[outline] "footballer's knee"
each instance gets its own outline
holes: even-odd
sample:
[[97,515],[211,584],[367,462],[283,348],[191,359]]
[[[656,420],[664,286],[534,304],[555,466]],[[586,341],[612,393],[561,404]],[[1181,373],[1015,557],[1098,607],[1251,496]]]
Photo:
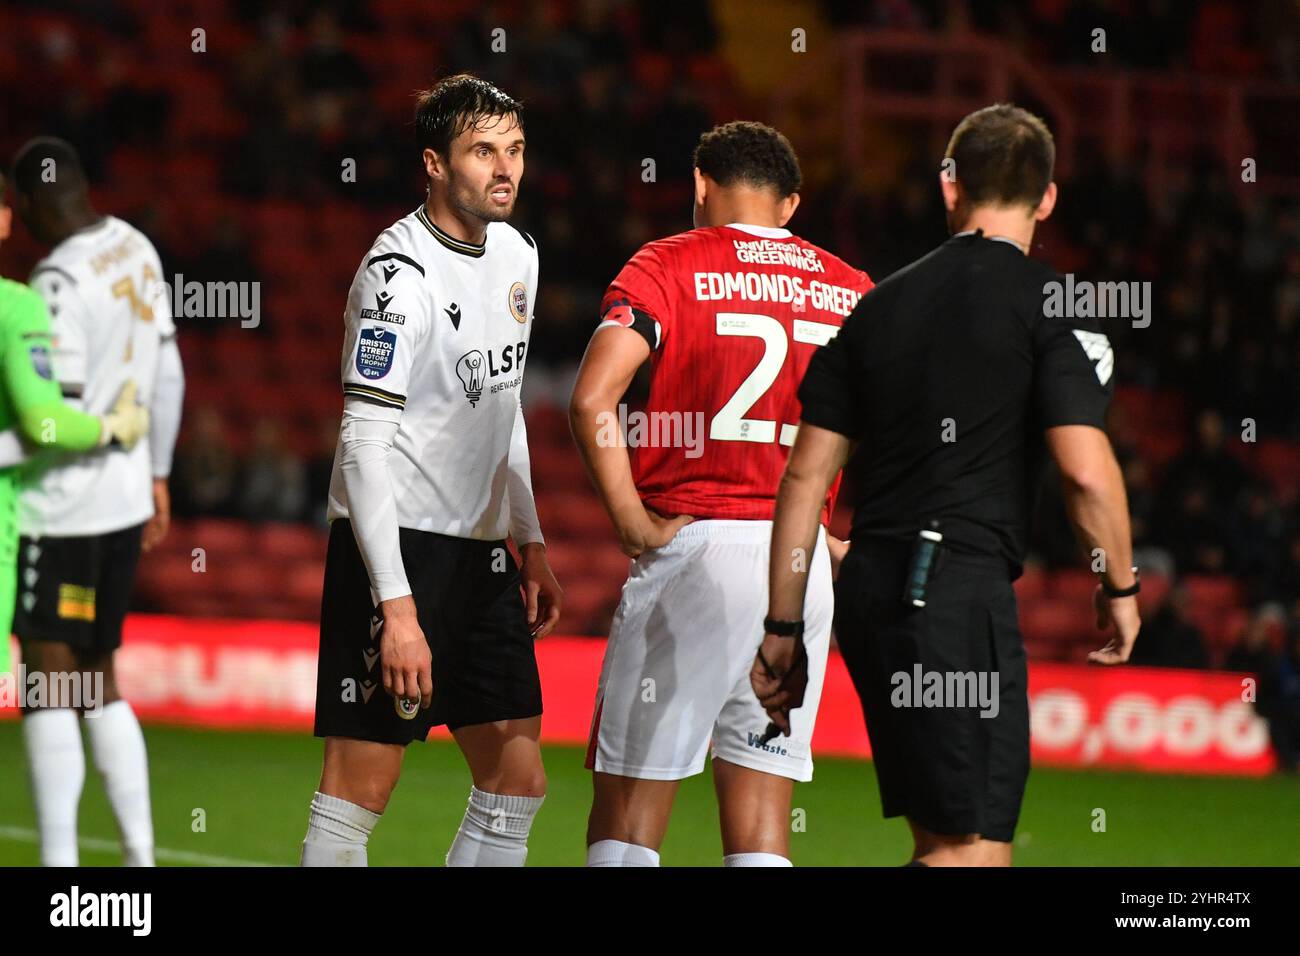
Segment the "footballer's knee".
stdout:
[[327,738],[320,788],[320,792],[352,803],[378,814],[383,813],[399,779],[404,748],[399,745],[377,743],[339,738]]
[[521,796],[538,798],[546,796],[547,779],[544,771],[540,764],[536,768],[512,773],[504,772],[480,781],[475,781],[475,785],[479,790],[504,796]]

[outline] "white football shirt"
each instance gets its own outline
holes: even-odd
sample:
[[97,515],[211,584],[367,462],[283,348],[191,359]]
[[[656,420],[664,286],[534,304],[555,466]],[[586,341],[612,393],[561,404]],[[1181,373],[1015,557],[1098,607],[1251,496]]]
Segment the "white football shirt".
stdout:
[[[35,268],[29,282],[47,304],[52,328],[53,369],[68,404],[92,414],[107,414],[128,378],[138,383],[137,402],[147,407],[151,404],[161,343],[176,333],[159,257],[151,242],[131,225],[111,215],[63,240]],[[112,447],[79,454],[44,452],[25,465],[19,499],[19,528],[27,536],[81,536],[103,534],[142,523],[154,515],[150,442],[142,440],[130,451]]]
[[[519,541],[522,528],[536,522],[530,488],[520,490],[512,530],[511,469],[527,471],[526,442],[519,397],[530,334],[538,279],[538,256],[534,240],[505,223],[489,223],[482,246],[457,240],[433,224],[422,206],[383,232],[361,263],[352,284],[345,313],[342,379],[345,396],[364,399],[376,409],[376,417],[392,422],[395,409],[401,416],[387,464],[400,527],[480,540],[500,540],[513,532],[518,544],[541,539],[534,527]],[[348,517],[348,501],[340,465],[341,436],[330,485],[328,518]]]

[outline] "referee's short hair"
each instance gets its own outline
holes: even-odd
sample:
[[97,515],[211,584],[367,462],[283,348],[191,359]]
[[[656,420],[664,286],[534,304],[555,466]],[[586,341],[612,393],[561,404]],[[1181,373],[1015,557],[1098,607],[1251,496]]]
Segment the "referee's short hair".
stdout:
[[750,121],[734,121],[716,127],[701,136],[694,153],[694,166],[722,186],[743,185],[755,188],[773,188],[782,199],[798,191],[801,184],[801,173],[797,156],[788,139],[776,129],[761,123]]
[[1042,119],[1022,108],[1007,104],[997,104],[976,111],[966,116],[953,131],[944,157],[954,161],[953,171],[970,205],[1027,206],[1036,208],[1052,180],[1055,156],[1054,138]]
[[417,144],[421,150],[430,149],[441,156],[447,155],[451,142],[468,129],[476,128],[485,120],[495,117],[503,119],[511,118],[522,127],[523,105],[487,81],[468,73],[460,73],[443,79],[416,95],[415,122]]

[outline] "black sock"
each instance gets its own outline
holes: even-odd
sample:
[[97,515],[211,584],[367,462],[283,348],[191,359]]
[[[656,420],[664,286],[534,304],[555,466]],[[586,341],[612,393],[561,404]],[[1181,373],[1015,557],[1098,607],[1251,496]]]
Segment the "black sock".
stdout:
[[903,865],[903,867],[924,867],[928,868],[928,864],[925,863],[919,860],[913,860]]

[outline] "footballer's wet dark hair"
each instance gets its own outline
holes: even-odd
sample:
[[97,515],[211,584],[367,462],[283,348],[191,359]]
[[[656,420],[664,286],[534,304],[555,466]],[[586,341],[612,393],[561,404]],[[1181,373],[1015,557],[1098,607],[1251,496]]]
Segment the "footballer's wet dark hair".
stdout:
[[743,185],[755,188],[774,188],[782,199],[797,192],[801,184],[801,173],[797,156],[788,139],[776,129],[761,123],[749,121],[734,121],[716,127],[701,136],[694,153],[694,166],[722,186]]
[[955,161],[953,171],[970,205],[1028,206],[1032,209],[1037,207],[1052,180],[1055,156],[1054,138],[1042,119],[1022,108],[1007,104],[996,104],[971,113],[960,122],[951,135],[944,157]]
[[415,119],[416,141],[420,149],[430,149],[441,156],[446,156],[451,143],[466,130],[495,125],[484,122],[495,118],[522,125],[523,105],[488,82],[467,72],[443,78],[429,89],[416,95]]

